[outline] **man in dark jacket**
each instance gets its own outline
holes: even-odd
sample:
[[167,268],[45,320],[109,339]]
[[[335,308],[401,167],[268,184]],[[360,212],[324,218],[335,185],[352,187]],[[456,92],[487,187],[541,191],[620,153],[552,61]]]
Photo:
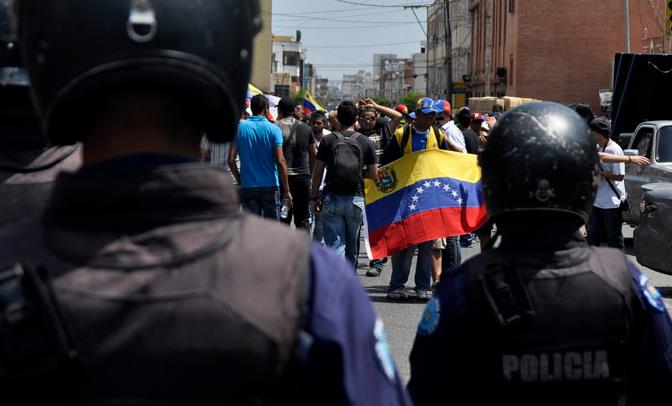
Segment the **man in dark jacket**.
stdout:
[[645,405],[667,396],[667,386],[672,380],[672,325],[662,297],[647,277],[618,250],[590,247],[578,229],[589,217],[596,191],[598,154],[585,122],[568,107],[553,103],[530,103],[508,112],[494,128],[480,157],[485,198],[489,213],[502,237],[500,245],[469,260],[444,280],[423,313],[411,356],[411,377],[409,389],[416,405],[428,405],[443,402],[458,405],[514,404],[519,405]]
[[212,142],[227,142],[235,132],[249,80],[253,36],[261,27],[257,1],[207,0],[106,2],[43,0],[18,1],[19,35],[34,88],[35,99],[50,140],[59,146],[82,140],[84,166],[76,173],[59,175],[43,216],[25,219],[0,231],[0,319],[2,339],[0,388],[7,398],[27,404],[360,404],[409,404],[388,351],[383,328],[348,264],[324,249],[310,244],[305,233],[290,232],[285,226],[242,213],[236,191],[225,172],[199,163],[199,139],[205,132]]

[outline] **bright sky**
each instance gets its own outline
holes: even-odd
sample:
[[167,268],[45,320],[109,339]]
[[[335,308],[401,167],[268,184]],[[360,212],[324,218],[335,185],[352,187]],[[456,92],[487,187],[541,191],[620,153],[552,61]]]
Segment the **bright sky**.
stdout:
[[[351,5],[337,0],[273,0],[273,33],[277,35],[295,35],[297,29],[302,31],[302,42],[307,51],[307,61],[315,65],[319,76],[327,77],[332,81],[342,79],[343,74],[354,73],[361,69],[372,72],[373,53],[392,53],[402,57],[410,57],[412,53],[420,52],[420,42],[426,38],[411,9],[380,7],[374,5],[403,5],[430,4],[432,0],[351,0],[356,3],[373,4],[374,6]],[[426,30],[426,8],[414,9]]]

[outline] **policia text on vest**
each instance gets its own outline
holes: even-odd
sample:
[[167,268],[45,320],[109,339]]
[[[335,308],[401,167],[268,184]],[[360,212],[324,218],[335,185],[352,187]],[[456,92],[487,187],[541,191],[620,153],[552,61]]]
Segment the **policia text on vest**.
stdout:
[[530,383],[541,382],[555,382],[610,379],[610,368],[607,350],[581,351],[576,351],[545,353],[528,353],[519,355],[507,354],[502,355],[502,375],[505,381]]

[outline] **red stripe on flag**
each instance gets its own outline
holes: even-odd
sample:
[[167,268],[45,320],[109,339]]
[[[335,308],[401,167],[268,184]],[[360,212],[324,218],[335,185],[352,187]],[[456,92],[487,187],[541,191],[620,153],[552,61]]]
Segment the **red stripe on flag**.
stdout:
[[479,208],[446,208],[431,210],[412,216],[398,222],[369,232],[369,237],[372,254],[374,258],[381,258],[386,257],[408,247],[424,242],[451,236],[459,236],[476,230],[485,224],[487,220],[487,211],[484,204]]

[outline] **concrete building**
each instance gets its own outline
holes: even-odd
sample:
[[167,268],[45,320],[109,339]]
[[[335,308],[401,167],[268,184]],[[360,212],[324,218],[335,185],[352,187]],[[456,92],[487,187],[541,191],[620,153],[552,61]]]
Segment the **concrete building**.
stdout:
[[[292,92],[298,92],[304,84],[303,73],[306,53],[302,46],[301,42],[297,41],[296,37],[273,35],[272,48],[272,71],[271,80],[272,92],[278,96],[283,97],[289,97]],[[301,35],[297,31],[297,37]]]
[[253,48],[253,64],[251,82],[256,87],[265,92],[270,92],[274,89],[271,88],[272,40],[272,0],[260,0],[263,23],[262,31],[255,37]]
[[[470,60],[471,54],[471,21],[469,17],[469,0],[435,0],[428,9],[428,30],[429,44],[428,48],[429,86],[427,91],[430,97],[439,98],[446,98],[449,88],[448,79],[452,79],[452,105],[462,106],[465,102],[466,86],[463,79],[471,72]],[[448,75],[449,55],[451,55],[452,75]],[[450,16],[450,25],[446,23]],[[449,26],[451,35],[447,35]]]
[[374,96],[376,93],[376,89],[374,85],[373,74],[370,72],[365,72],[363,69],[354,74],[349,74],[343,75],[342,86],[342,96],[343,100],[347,100],[358,101],[365,98]]
[[378,80],[382,74],[384,69],[384,60],[397,59],[397,54],[373,54],[373,76],[374,80]]
[[426,47],[426,43],[427,42],[423,41],[421,47],[421,53],[415,53],[412,55],[413,69],[413,85],[412,90],[413,92],[425,94],[427,90],[427,70]]
[[403,95],[412,91],[414,86],[414,63],[412,59],[399,58],[394,60],[388,60],[387,65],[380,78],[379,83],[379,96],[389,99],[395,105]]
[[[566,0],[562,2],[549,0],[472,0],[471,10],[472,32],[471,88],[473,96],[510,96],[527,97],[564,103],[586,102],[599,112],[599,90],[611,88],[614,54],[625,50],[625,23],[624,2],[620,0],[609,0],[590,2],[589,10],[584,0]],[[665,46],[663,30],[665,14],[665,0],[630,0],[630,38],[631,52],[661,52]]]

